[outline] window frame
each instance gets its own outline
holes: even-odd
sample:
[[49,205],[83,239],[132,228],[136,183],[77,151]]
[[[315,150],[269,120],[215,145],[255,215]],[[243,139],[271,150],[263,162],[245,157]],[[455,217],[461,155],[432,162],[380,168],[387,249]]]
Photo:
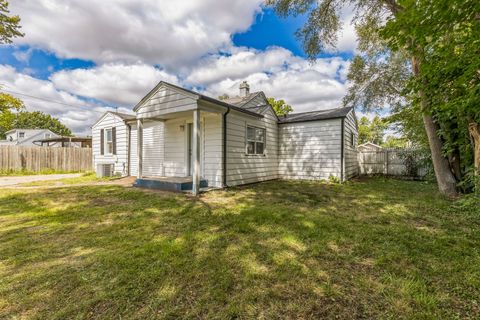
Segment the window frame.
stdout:
[[355,145],[355,135],[352,131],[351,134],[351,147],[353,147],[354,149]]
[[[113,155],[113,128],[105,128],[104,131],[104,155]],[[108,141],[108,132],[110,132],[110,141]],[[111,152],[110,150],[109,145],[110,143],[111,148]]]
[[[247,124],[246,126],[245,133],[245,155],[248,156],[265,156],[266,150],[266,128]],[[254,129],[254,134],[255,138],[253,140],[248,138],[248,134],[249,128]],[[263,131],[263,141],[258,140],[256,139],[257,135],[257,130],[259,130]],[[257,143],[262,143],[263,145],[263,152],[261,153],[257,153]],[[253,153],[249,153],[248,151],[248,147],[249,143],[253,143]]]
[[24,138],[25,138],[25,132],[19,132],[18,135],[19,139]]

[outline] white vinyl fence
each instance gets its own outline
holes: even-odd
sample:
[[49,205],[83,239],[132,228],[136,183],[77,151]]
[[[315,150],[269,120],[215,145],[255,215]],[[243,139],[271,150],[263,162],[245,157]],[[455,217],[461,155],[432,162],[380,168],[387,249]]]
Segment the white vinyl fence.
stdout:
[[413,149],[381,149],[383,150],[371,151],[358,151],[358,160],[360,175],[380,175],[413,178],[424,178],[428,170],[423,163],[418,151]]

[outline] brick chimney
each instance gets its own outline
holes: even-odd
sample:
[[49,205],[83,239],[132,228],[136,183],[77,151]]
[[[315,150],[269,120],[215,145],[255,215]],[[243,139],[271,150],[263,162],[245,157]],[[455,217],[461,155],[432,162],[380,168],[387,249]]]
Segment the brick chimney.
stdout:
[[240,85],[240,97],[246,97],[250,92],[250,88],[247,82],[245,81],[243,81]]

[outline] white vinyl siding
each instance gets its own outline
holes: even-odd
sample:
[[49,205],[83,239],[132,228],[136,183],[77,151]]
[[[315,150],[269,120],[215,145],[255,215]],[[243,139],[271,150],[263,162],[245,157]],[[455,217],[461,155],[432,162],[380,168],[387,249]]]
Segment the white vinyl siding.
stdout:
[[222,163],[222,149],[223,145],[222,124],[222,114],[202,113],[202,118],[203,122],[202,133],[203,140],[201,150],[201,157],[202,177],[208,181],[209,186],[216,187],[222,187],[222,172],[223,168]]
[[[127,126],[121,118],[111,113],[106,113],[100,121],[96,123],[92,129],[92,146],[94,169],[97,170],[99,164],[114,164],[114,174],[119,174],[123,176],[126,176],[128,172]],[[100,144],[100,133],[102,128],[105,132],[113,127],[116,127],[116,154],[107,154],[107,148],[104,149],[104,155],[101,155]]]
[[145,121],[143,127],[143,175],[148,177],[149,176],[163,176],[164,174],[163,170],[164,152],[164,123],[160,121]]
[[[344,173],[344,179],[347,180],[358,175],[358,165],[356,145],[358,137],[358,132],[357,130],[355,116],[353,112],[350,112],[344,120]],[[351,144],[353,140],[353,145]]]
[[306,179],[310,180],[319,179],[327,179],[331,176],[340,178],[341,172],[341,119],[333,119],[329,120],[325,120],[306,122],[283,124],[279,125],[279,174],[281,178],[290,179]]
[[[232,186],[269,180],[278,178],[278,131],[277,118],[269,109],[265,114],[265,118],[258,118],[246,115],[242,113],[234,111],[230,112],[227,116],[227,178],[227,185]],[[247,126],[252,126],[260,128],[265,128],[265,150],[264,155],[247,155],[245,150]]]
[[132,124],[131,126],[130,141],[130,176],[137,176],[138,161],[137,152],[137,129],[136,124]]
[[197,108],[197,100],[187,95],[181,94],[167,87],[159,87],[155,93],[138,108],[137,113],[137,118],[146,118],[159,116],[171,113],[193,110]]

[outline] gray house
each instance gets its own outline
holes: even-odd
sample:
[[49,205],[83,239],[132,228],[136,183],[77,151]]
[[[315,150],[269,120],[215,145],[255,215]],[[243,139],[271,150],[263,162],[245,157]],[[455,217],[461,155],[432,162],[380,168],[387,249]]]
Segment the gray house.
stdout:
[[132,115],[110,112],[105,113],[92,127],[94,165],[98,175],[108,175],[137,176],[136,185],[175,190],[192,190],[196,195],[201,187],[227,187],[275,179],[326,179],[333,177],[344,181],[358,174],[356,150],[357,128],[356,118],[352,108],[342,108],[293,114],[283,117],[277,117],[263,92],[250,93],[247,82],[241,83],[239,96],[225,100],[219,100],[162,81],[154,88],[134,107]]
[[36,140],[47,139],[58,137],[58,135],[47,129],[24,129],[18,128],[20,129],[13,129],[6,132],[6,140],[1,140],[0,145],[12,145],[29,146],[33,146],[38,145],[34,143]]

